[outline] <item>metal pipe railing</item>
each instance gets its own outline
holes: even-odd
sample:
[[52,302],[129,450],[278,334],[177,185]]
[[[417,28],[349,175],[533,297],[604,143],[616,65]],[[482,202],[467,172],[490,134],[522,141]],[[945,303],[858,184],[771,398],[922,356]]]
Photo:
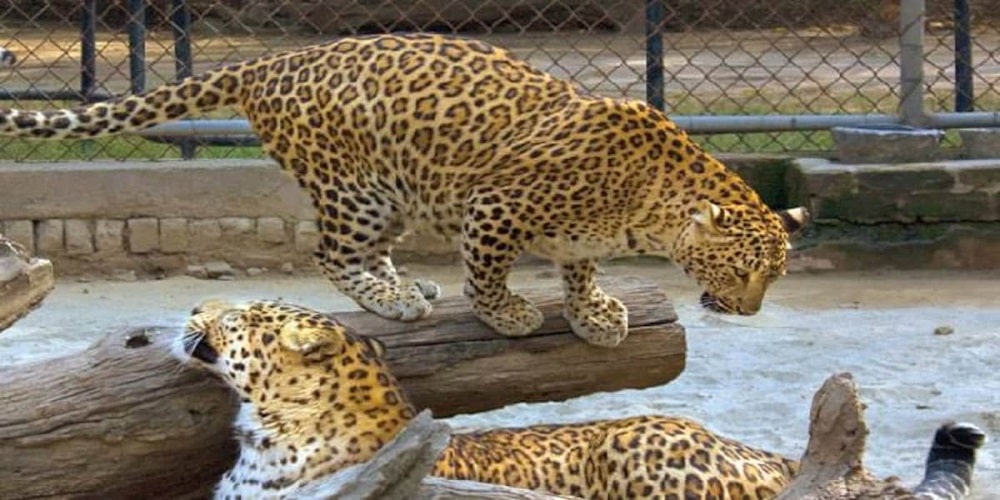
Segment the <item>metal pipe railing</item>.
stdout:
[[[703,133],[772,132],[806,130],[825,130],[837,126],[892,125],[903,124],[899,116],[887,114],[843,114],[821,115],[808,114],[804,115],[720,115],[714,116],[694,115],[683,115],[671,116],[672,120],[689,133]],[[186,120],[165,124],[138,132],[141,136],[160,136],[168,138],[178,138],[204,136],[235,136],[252,135],[253,131],[246,120],[231,119],[227,120]],[[971,112],[967,113],[934,113],[925,116],[926,125],[943,128],[1000,126],[1000,112]]]

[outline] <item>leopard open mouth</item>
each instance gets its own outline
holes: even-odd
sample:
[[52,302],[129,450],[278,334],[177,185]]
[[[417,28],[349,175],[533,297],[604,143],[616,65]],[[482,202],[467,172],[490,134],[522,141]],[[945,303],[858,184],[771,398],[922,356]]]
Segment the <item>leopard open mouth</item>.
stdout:
[[217,351],[210,346],[205,339],[204,335],[200,333],[188,333],[183,340],[184,350],[194,358],[209,364],[214,364],[218,357]]
[[726,314],[733,314],[735,311],[720,299],[712,295],[708,292],[703,292],[699,300],[701,306],[711,311]]

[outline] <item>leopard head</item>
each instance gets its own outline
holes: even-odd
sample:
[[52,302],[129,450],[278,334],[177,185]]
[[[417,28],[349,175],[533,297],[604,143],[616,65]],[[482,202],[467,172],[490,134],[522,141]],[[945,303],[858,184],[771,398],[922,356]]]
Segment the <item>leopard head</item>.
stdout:
[[259,406],[272,406],[279,399],[290,404],[312,404],[314,399],[336,397],[336,388],[390,376],[382,358],[384,350],[381,343],[371,338],[357,335],[328,315],[293,305],[269,301],[253,301],[238,305],[213,300],[204,302],[193,310],[182,335],[175,340],[174,355],[184,362],[209,371],[232,387],[245,402],[251,402]]
[[802,207],[780,211],[739,204],[718,204],[701,199],[689,213],[689,219],[675,245],[673,255],[676,262],[704,288],[700,301],[703,306],[713,311],[732,314],[751,315],[759,311],[766,291],[773,282],[786,273],[786,255],[790,246],[789,239],[808,223],[808,211]]

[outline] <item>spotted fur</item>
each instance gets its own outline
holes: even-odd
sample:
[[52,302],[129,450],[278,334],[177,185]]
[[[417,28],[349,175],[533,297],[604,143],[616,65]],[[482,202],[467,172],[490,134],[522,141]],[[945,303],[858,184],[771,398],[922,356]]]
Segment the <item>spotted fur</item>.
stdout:
[[804,209],[776,212],[767,207],[752,188],[695,143],[661,112],[639,101],[602,98],[581,93],[570,83],[534,69],[504,50],[477,41],[434,35],[382,35],[346,39],[232,65],[136,95],[77,108],[51,111],[0,110],[0,134],[48,139],[85,138],[138,130],[228,105],[243,110],[266,150],[310,195],[318,213],[321,242],[315,255],[325,275],[346,295],[368,310],[387,318],[414,320],[429,314],[437,286],[402,286],[391,261],[391,248],[404,233],[416,231],[460,239],[467,279],[464,289],[478,317],[501,334],[518,337],[536,329],[543,321],[539,310],[505,285],[517,256],[525,251],[550,259],[561,267],[565,293],[564,315],[580,337],[596,345],[615,346],[627,335],[627,310],[619,300],[604,293],[594,281],[597,260],[613,256],[646,254],[670,257],[705,288],[702,304],[720,312],[756,314],[769,285],[785,272],[789,234],[806,223]]
[[[241,454],[234,468],[225,474],[216,490],[216,498],[296,498],[296,492],[348,466],[366,461],[414,417],[414,408],[382,359],[382,347],[377,341],[358,336],[330,317],[314,311],[285,304],[258,301],[239,306],[210,301],[196,309],[175,345],[175,355],[189,364],[209,370],[237,391],[242,402],[235,425]],[[719,436],[690,420],[655,415],[587,423],[493,430],[455,435],[439,458],[432,474],[449,478],[466,479],[594,499],[772,499],[797,469],[796,462]]]

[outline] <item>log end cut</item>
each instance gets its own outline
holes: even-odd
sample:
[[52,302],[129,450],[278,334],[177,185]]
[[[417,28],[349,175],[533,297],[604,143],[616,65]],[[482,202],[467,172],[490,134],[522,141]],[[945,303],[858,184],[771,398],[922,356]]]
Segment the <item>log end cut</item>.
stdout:
[[50,261],[31,257],[24,248],[15,242],[0,235],[0,332],[5,329],[37,307],[53,288],[55,281],[53,267]]

